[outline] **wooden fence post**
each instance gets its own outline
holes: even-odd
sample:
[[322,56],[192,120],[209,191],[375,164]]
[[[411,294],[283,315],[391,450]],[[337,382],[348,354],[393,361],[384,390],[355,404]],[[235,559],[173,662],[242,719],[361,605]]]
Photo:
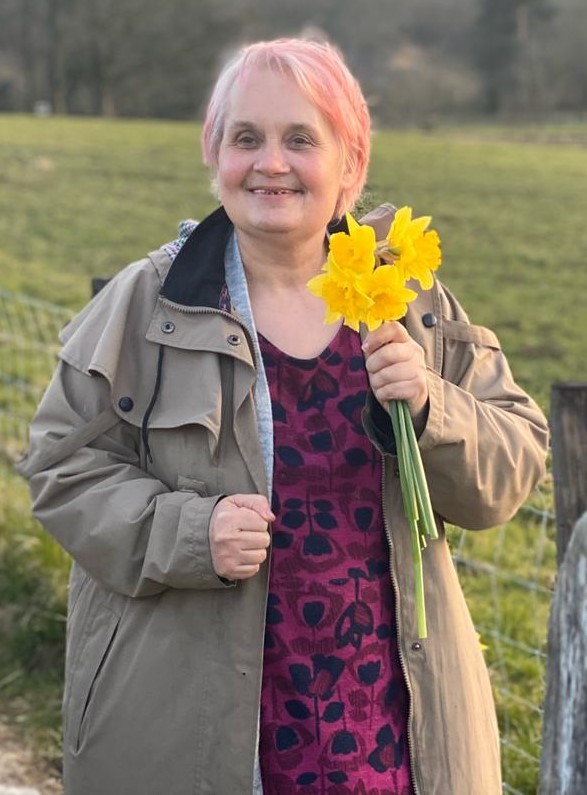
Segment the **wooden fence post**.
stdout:
[[550,421],[552,441],[552,460],[557,536],[557,562],[560,567],[575,524],[587,509],[587,384],[569,383],[562,383],[553,385],[551,392],[551,410]]
[[110,278],[96,277],[91,279],[91,294],[93,298],[108,282]]
[[587,791],[587,539],[587,513],[576,525],[568,547],[568,552],[559,571],[549,622],[547,676],[543,723],[540,785],[540,795],[585,795]]
[[551,410],[552,462],[556,518],[558,574],[549,622],[546,691],[543,719],[540,783],[540,795],[584,795],[587,791],[587,384],[567,384],[554,384],[551,394]]

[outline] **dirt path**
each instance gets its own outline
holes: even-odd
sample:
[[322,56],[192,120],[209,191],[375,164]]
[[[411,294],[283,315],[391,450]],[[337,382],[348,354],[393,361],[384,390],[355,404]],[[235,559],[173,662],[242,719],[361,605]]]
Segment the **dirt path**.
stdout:
[[62,795],[63,791],[60,783],[45,763],[38,760],[30,749],[25,747],[9,727],[0,723],[0,795],[15,795],[19,792],[18,788],[23,788],[20,795]]

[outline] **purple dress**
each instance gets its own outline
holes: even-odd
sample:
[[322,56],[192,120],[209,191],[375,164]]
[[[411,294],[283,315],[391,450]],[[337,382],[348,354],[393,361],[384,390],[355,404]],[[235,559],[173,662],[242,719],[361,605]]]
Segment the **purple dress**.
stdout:
[[407,730],[409,699],[398,655],[388,548],[381,506],[382,458],[366,437],[360,420],[368,385],[359,335],[343,325],[334,340],[317,358],[302,360],[289,356],[258,335],[272,399],[275,455],[273,509],[278,519],[274,522],[261,705],[260,760],[265,795],[412,795]]

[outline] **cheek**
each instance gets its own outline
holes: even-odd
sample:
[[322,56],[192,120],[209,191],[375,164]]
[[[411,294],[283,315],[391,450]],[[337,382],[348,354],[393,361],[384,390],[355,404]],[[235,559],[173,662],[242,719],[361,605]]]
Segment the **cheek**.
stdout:
[[219,157],[216,178],[219,189],[223,186],[232,187],[240,183],[246,171],[245,165],[242,161],[242,158],[236,157],[230,153],[221,153]]

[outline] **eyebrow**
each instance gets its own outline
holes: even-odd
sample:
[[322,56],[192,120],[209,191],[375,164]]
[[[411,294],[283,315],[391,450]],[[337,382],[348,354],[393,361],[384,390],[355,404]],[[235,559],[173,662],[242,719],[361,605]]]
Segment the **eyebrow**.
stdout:
[[[253,122],[245,120],[239,120],[237,119],[230,124],[227,128],[227,132],[234,132],[240,129],[251,129],[256,131],[260,130],[259,126]],[[310,132],[314,134],[318,134],[318,130],[312,125],[304,123],[294,123],[287,127],[288,132]]]

